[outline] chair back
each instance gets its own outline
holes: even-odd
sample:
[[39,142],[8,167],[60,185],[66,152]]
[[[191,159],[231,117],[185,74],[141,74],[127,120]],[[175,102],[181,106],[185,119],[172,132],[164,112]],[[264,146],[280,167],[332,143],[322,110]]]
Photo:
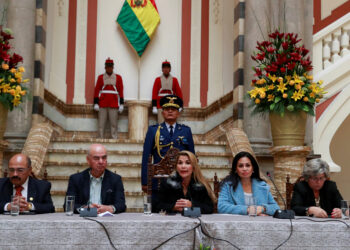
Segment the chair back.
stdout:
[[301,176],[297,179],[295,183],[291,183],[289,173],[286,177],[286,202],[287,208],[285,209],[291,209],[291,203],[292,197],[294,186],[297,183],[304,180],[305,179]]
[[168,177],[176,168],[176,162],[177,156],[180,151],[176,148],[172,148],[167,151],[167,152],[163,159],[158,163],[154,164],[152,164],[152,156],[151,154],[148,161],[148,165],[147,186],[147,193],[148,195],[152,195],[152,179],[155,178],[157,179],[158,185],[157,189],[159,189],[161,181],[161,179],[164,179]]

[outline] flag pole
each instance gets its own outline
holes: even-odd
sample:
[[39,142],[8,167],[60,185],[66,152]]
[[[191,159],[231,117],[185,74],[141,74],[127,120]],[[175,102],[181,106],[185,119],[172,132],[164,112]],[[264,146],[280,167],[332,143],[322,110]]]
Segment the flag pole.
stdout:
[[141,57],[138,57],[138,100],[140,100],[140,69],[141,65],[140,67],[141,61]]

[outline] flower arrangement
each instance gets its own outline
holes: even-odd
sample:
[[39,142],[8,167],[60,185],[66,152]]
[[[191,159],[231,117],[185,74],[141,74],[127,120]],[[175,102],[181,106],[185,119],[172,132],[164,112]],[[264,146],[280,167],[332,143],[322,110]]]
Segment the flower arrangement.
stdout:
[[297,34],[289,33],[281,33],[277,30],[269,35],[269,41],[257,42],[258,53],[253,54],[252,58],[258,65],[253,68],[256,78],[252,80],[251,84],[253,89],[248,92],[248,96],[252,101],[252,106],[254,106],[253,113],[270,112],[274,112],[284,116],[286,109],[291,112],[296,111],[304,111],[310,115],[314,115],[314,109],[315,103],[318,103],[325,93],[322,87],[322,81],[313,82],[313,77],[310,73],[312,67],[310,57],[305,58],[309,51],[304,46],[297,46],[300,41]]
[[27,88],[21,86],[21,83],[25,83],[29,81],[28,79],[23,79],[22,73],[25,72],[24,67],[18,67],[18,63],[23,62],[23,58],[19,55],[15,53],[10,54],[11,45],[9,44],[9,40],[13,38],[11,30],[6,29],[0,31],[0,93],[0,102],[6,109],[13,110],[13,108],[18,106],[23,100],[27,93]]

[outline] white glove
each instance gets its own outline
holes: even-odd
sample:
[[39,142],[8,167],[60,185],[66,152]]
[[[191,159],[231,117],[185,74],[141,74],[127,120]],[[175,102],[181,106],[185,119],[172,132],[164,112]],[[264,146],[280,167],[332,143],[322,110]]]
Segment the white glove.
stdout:
[[153,106],[152,113],[156,115],[158,114],[158,110],[156,106]]
[[180,107],[179,110],[179,112],[182,112],[183,110],[184,109]]
[[94,104],[94,107],[93,107],[95,111],[97,111],[98,113],[99,109],[99,105],[98,104]]
[[119,113],[122,113],[124,109],[124,105],[121,104],[119,107]]

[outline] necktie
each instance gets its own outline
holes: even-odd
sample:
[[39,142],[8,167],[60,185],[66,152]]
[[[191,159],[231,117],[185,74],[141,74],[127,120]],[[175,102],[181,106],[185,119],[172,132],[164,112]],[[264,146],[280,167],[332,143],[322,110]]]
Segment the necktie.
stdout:
[[22,186],[19,186],[15,187],[16,192],[15,195],[18,196],[22,196],[22,194],[21,193],[24,188]]
[[170,125],[170,136],[173,137],[173,127],[174,126]]

